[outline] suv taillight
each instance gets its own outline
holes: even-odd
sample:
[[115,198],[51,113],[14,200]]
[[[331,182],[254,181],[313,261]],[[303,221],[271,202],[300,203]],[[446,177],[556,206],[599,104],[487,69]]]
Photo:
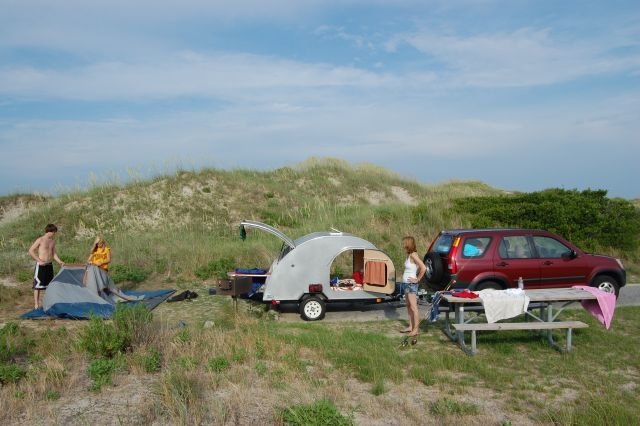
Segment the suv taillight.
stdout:
[[448,267],[450,271],[450,274],[456,274],[457,272],[457,265],[455,260],[460,241],[460,237],[456,237],[453,242],[449,252],[448,259]]

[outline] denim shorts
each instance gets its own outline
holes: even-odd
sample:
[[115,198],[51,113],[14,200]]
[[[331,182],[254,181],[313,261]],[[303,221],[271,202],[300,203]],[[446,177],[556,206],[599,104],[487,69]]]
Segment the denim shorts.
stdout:
[[405,294],[417,294],[419,284],[417,283],[403,283],[404,290]]

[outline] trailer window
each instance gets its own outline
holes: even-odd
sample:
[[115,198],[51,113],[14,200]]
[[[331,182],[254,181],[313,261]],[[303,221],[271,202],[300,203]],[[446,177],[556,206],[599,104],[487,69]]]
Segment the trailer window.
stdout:
[[362,263],[363,254],[363,250],[345,250],[337,255],[333,260],[330,269],[332,278],[338,277],[339,278],[350,278],[355,271],[354,266],[354,259],[357,259],[358,257],[356,253],[360,251],[360,262]]
[[282,260],[291,250],[291,247],[285,243],[283,243],[282,246],[278,260]]

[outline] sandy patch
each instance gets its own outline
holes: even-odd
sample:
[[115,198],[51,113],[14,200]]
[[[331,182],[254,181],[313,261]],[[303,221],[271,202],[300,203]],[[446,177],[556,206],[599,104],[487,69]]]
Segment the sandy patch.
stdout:
[[416,205],[418,203],[405,188],[400,187],[396,186],[391,186],[391,190],[395,197],[400,201],[406,204],[412,205]]
[[16,288],[20,285],[19,284],[14,278],[10,277],[0,277],[0,285],[2,286]]

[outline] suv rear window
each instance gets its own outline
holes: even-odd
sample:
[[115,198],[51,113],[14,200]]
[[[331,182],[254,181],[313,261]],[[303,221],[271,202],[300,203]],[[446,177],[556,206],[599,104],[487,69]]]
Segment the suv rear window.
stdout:
[[441,234],[438,238],[433,246],[433,251],[437,252],[441,254],[448,254],[451,248],[454,238],[454,236],[450,234]]

